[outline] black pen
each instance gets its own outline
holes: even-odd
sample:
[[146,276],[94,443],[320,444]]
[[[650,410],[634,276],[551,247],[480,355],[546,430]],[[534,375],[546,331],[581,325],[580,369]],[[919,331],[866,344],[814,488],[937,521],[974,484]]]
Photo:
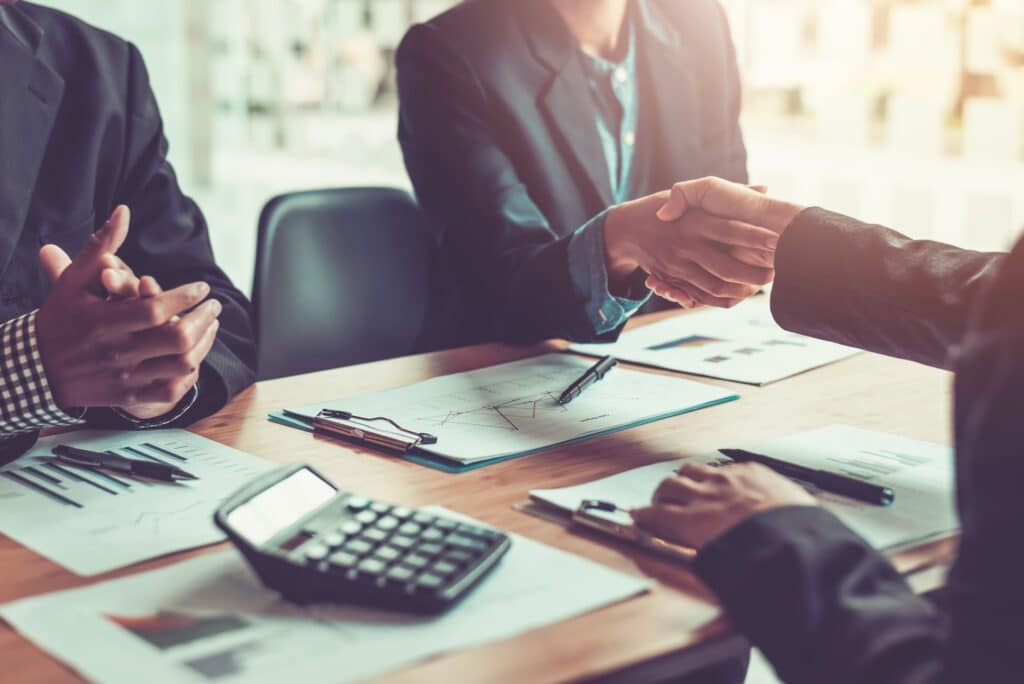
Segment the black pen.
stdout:
[[92,451],[65,445],[57,445],[52,451],[58,461],[75,466],[106,469],[134,476],[171,482],[179,480],[196,480],[196,476],[180,468],[154,460],[130,459],[116,454]]
[[605,356],[570,385],[560,396],[557,403],[561,405],[566,405],[578,397],[589,386],[603,379],[607,373],[618,364],[618,360],[612,356]]
[[855,478],[791,463],[760,454],[738,449],[721,449],[720,453],[737,462],[755,462],[766,466],[785,476],[806,482],[826,491],[835,493],[875,505],[886,506],[894,503],[895,495],[892,489],[883,485],[872,484]]

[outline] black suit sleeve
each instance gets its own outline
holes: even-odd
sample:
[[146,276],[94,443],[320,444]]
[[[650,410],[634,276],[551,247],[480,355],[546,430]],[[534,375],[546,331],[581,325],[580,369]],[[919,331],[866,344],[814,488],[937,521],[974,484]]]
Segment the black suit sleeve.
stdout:
[[914,240],[886,228],[866,224],[819,208],[803,211],[781,237],[776,258],[776,279],[772,296],[772,308],[777,323],[792,331],[938,367],[949,368],[951,349],[961,341],[966,331],[969,311],[986,283],[992,280],[1006,255],[974,252],[931,241]]
[[[211,295],[223,304],[217,340],[200,371],[200,392],[195,405],[175,424],[184,425],[214,413],[255,379],[255,346],[250,305],[215,262],[204,217],[194,202],[183,194],[167,158],[168,143],[164,135],[162,121],[141,55],[134,46],[128,46],[130,52],[127,95],[125,156],[117,182],[116,203],[128,205],[132,213],[131,229],[126,243],[119,254],[138,275],[152,275],[165,290],[193,281],[206,281],[211,287]],[[89,417],[92,424],[124,425],[122,421],[108,411],[92,411]]]
[[486,96],[467,62],[428,25],[415,26],[404,39],[396,57],[400,100],[399,137],[408,171],[421,205],[443,226],[454,252],[470,267],[469,271],[486,292],[496,293],[498,299],[491,308],[502,313],[497,325],[504,338],[518,341],[550,337],[590,340],[596,335],[582,299],[572,284],[568,258],[570,236],[559,238],[534,202],[490,127]]

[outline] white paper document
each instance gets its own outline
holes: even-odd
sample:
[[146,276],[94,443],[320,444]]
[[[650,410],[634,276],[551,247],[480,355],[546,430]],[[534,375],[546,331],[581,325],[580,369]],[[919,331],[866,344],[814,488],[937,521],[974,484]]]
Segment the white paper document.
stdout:
[[616,368],[565,407],[557,403],[558,396],[594,362],[565,354],[551,354],[478,370],[435,378],[421,383],[374,394],[321,403],[289,411],[310,419],[323,408],[347,411],[367,417],[384,416],[413,431],[431,433],[438,438],[437,444],[420,447],[421,451],[462,464],[525,454],[699,409],[738,398],[733,392],[683,379],[620,368]]
[[860,352],[852,348],[787,332],[775,323],[770,310],[770,302],[768,296],[759,296],[746,301],[731,309],[711,309],[673,317],[625,332],[615,344],[574,344],[569,348],[574,352],[597,356],[610,354],[631,362],[693,374],[756,385],[764,385],[853,356]]
[[[752,446],[729,444],[722,447],[741,447],[788,462],[847,475],[891,487],[896,495],[891,506],[873,505],[825,492],[815,492],[822,504],[878,550],[892,551],[955,534],[959,529],[954,497],[954,471],[952,449],[940,445],[838,425],[814,430]],[[598,480],[567,488],[531,491],[531,499],[556,507],[567,513],[575,511],[585,499],[606,500],[626,509],[648,505],[658,484],[685,463],[723,464],[730,461],[717,453],[709,456],[653,464]]]
[[425,658],[505,638],[580,615],[643,593],[649,583],[579,557],[512,534],[512,548],[489,575],[463,601],[441,617],[421,617],[339,606],[298,607],[264,588],[235,551],[213,553],[158,570],[83,588],[27,599],[0,607],[0,616],[22,634],[88,678],[108,684],[175,683],[258,684],[264,682],[338,683],[360,680],[410,665]]
[[[0,532],[79,575],[95,575],[166,554],[221,541],[226,537],[212,522],[213,513],[222,500],[251,479],[276,466],[271,463],[180,429],[139,432],[80,431],[42,438],[32,450],[0,470]],[[197,476],[198,480],[168,483],[139,479],[109,472],[57,464],[50,459],[52,448],[59,443],[97,451],[113,451],[129,458],[155,460],[175,465]]]

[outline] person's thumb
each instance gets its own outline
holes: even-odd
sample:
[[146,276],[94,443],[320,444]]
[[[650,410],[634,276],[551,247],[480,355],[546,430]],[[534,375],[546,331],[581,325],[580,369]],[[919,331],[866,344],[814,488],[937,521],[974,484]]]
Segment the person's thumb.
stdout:
[[113,212],[105,224],[90,237],[86,244],[75,257],[68,268],[68,274],[75,284],[84,287],[90,287],[98,282],[104,266],[101,259],[106,254],[115,254],[127,239],[130,221],[130,212],[127,206],[119,205]]
[[39,256],[40,265],[48,281],[51,285],[55,285],[65,271],[72,262],[71,259],[62,248],[54,244],[47,244],[40,249]]

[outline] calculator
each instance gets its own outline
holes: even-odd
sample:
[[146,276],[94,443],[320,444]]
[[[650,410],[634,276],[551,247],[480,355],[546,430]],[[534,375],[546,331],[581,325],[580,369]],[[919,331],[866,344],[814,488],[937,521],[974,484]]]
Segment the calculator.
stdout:
[[215,513],[214,521],[237,547],[265,585],[297,603],[340,602],[414,613],[440,613],[455,604],[492,570],[512,544],[508,536],[499,531],[410,508],[374,500],[338,488],[308,464],[281,468],[258,478],[231,496]]

